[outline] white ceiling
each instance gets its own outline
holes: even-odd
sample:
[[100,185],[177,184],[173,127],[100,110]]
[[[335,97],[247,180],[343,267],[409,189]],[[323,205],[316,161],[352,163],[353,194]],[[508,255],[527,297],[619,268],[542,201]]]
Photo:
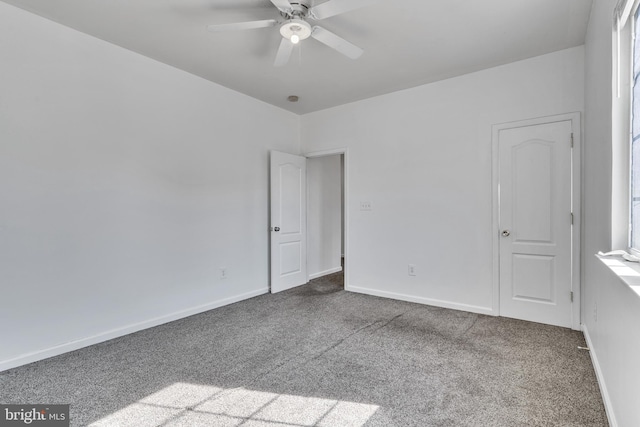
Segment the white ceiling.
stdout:
[[[207,25],[276,18],[280,19],[279,13],[269,0],[1,0],[45,17],[298,114],[302,114],[499,65],[583,44],[592,0],[381,0],[376,4],[319,21],[318,24],[363,48],[366,52],[357,60],[351,60],[313,39],[304,40],[296,48],[289,64],[279,69],[272,65],[281,38],[278,27],[226,33],[211,33],[206,30]],[[301,98],[296,104],[287,101],[288,95],[297,95]],[[316,5],[326,0],[316,0]]]

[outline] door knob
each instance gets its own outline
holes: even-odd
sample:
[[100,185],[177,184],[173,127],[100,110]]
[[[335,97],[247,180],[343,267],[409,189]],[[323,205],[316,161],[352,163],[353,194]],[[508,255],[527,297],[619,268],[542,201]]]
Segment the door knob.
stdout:
[[510,236],[510,231],[508,230],[503,230],[505,231],[501,231],[503,232],[501,233],[503,237],[507,237]]
[[280,227],[275,227],[274,230],[276,232],[280,231]]

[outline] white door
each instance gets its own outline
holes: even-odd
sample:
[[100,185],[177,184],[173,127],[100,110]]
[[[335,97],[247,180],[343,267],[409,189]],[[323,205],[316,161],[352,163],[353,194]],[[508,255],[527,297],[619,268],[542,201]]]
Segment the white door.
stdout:
[[271,252],[271,293],[278,292],[307,283],[306,251],[306,158],[281,152],[271,151],[270,164]]
[[572,215],[571,211],[572,177],[571,149],[572,141],[572,120],[567,120],[500,130],[498,138],[499,160],[500,312],[502,316],[566,327],[572,327],[572,296],[571,292],[572,252]]

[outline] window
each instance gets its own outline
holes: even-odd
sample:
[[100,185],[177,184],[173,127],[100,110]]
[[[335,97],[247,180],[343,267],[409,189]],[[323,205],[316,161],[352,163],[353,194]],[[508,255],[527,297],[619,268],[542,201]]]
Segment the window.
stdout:
[[631,126],[630,145],[631,162],[630,173],[630,194],[631,198],[630,202],[630,248],[640,251],[640,34],[638,22],[640,15],[637,10],[633,16],[632,29],[633,38],[632,51],[632,59],[630,113]]
[[627,246],[635,255],[640,255],[640,15],[638,7],[640,0],[619,0],[614,13],[615,40],[614,59],[615,79],[617,88],[612,104],[612,245],[619,248]]

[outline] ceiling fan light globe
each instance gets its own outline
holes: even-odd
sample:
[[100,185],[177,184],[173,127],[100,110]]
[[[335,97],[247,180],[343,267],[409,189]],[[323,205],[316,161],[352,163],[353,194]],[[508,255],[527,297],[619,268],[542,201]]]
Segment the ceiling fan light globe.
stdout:
[[[302,40],[304,40],[311,35],[312,29],[310,25],[306,21],[299,19],[295,18],[289,20],[283,24],[280,28],[280,32],[282,36],[290,41],[295,44]],[[297,41],[294,41],[294,36],[297,36]]]
[[300,38],[297,34],[293,34],[291,37],[290,41],[294,44],[298,44],[300,40]]

